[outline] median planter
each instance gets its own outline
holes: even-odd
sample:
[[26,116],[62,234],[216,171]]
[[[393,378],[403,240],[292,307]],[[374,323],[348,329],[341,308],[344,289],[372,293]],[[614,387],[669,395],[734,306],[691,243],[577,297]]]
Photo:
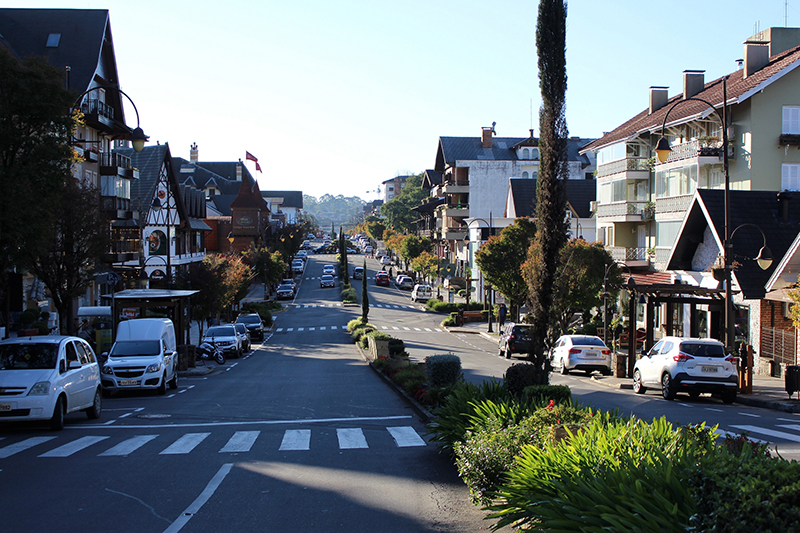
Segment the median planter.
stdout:
[[389,357],[389,340],[376,340],[373,336],[368,336],[368,351],[371,362],[381,357]]

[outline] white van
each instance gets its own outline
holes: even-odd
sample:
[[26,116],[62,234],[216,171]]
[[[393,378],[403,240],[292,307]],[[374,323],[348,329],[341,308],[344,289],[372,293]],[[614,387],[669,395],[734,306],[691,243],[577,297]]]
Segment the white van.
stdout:
[[433,296],[432,295],[432,287],[428,285],[423,285],[417,284],[412,288],[411,298],[413,302],[430,300]]
[[165,394],[167,382],[172,390],[178,387],[178,361],[174,326],[171,320],[159,318],[144,318],[124,321],[119,323],[115,341],[102,368],[101,380],[105,392],[133,389],[157,389],[159,394]]

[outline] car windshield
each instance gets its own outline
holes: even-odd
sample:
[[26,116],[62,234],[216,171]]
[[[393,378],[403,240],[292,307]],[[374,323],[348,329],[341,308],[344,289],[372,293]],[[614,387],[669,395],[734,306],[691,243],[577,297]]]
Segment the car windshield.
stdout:
[[517,334],[528,335],[532,334],[532,326],[514,326],[513,329],[513,333]]
[[320,279],[328,281],[333,279],[331,275],[324,275],[320,277],[322,278]]
[[257,324],[261,322],[260,316],[241,316],[237,318],[237,322],[245,324]]
[[680,351],[687,354],[698,357],[707,357],[724,358],[725,356],[724,347],[720,344],[712,343],[682,342],[680,345]]
[[291,291],[293,290],[293,287],[290,285],[288,284],[284,284],[279,286],[278,290]]
[[245,325],[241,323],[239,323],[234,325],[238,332],[239,331],[241,333],[246,333],[247,331],[247,329]]
[[113,345],[109,355],[111,357],[146,356],[160,355],[160,345],[158,340],[133,340],[131,341],[118,341]]
[[600,346],[605,347],[605,345],[601,339],[596,337],[588,336],[573,336],[572,339],[572,344],[578,346]]
[[235,336],[235,332],[232,326],[216,326],[208,329],[205,335],[206,337],[221,336]]
[[56,365],[58,345],[53,343],[17,343],[15,344],[7,344],[0,346],[0,370],[50,369],[54,369]]

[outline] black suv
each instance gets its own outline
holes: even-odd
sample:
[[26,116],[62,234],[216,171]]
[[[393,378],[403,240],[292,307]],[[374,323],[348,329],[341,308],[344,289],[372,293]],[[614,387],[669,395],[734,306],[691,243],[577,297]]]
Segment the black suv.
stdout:
[[510,359],[513,353],[521,353],[525,354],[529,353],[532,347],[532,338],[533,328],[529,325],[520,325],[511,323],[505,325],[500,332],[499,349],[499,355]]
[[241,315],[237,317],[236,322],[244,324],[249,332],[251,338],[263,341],[264,337],[264,329],[261,317],[256,312],[251,314]]

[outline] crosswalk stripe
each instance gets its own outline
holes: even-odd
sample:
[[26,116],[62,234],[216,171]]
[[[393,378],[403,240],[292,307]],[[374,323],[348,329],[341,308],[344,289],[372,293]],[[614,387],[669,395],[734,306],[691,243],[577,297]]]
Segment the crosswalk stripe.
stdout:
[[294,328],[287,328],[287,330],[285,331],[289,332],[294,331]]
[[281,332],[285,329],[283,328],[278,328],[277,327],[276,332]]
[[428,332],[432,332],[433,331],[429,328],[424,328],[424,330]]
[[23,451],[56,438],[53,436],[45,436],[43,437],[32,437],[16,443],[0,448],[0,459],[6,458]]
[[410,328],[409,327],[405,327],[404,325],[403,329],[407,331],[410,331]]
[[416,331],[423,331],[419,328],[416,327],[412,328]]
[[382,329],[388,329],[389,327],[390,326],[382,325],[380,326],[378,326]]
[[237,431],[233,435],[222,449],[220,449],[219,453],[248,452],[252,447],[260,433],[260,431]]
[[39,455],[39,457],[67,457],[96,443],[109,438],[108,436],[86,436]]
[[442,330],[438,328],[435,328],[435,331],[438,332],[442,332]]
[[359,428],[337,428],[337,435],[340,449],[363,449],[368,447],[363,431]]
[[326,330],[326,326],[322,326],[321,325],[320,330]]
[[289,451],[310,450],[310,442],[311,430],[287,430],[284,434],[282,442],[279,449],[281,451]]
[[398,309],[401,307],[397,305],[393,305],[392,307]]
[[304,331],[304,328],[303,327],[299,327],[298,326],[297,331],[302,332],[300,331]]
[[426,446],[425,442],[413,428],[409,426],[405,426],[401,427],[386,427],[396,442],[398,447]]
[[187,433],[161,452],[160,455],[187,454],[190,452],[206,438],[211,434],[209,433]]
[[309,331],[315,331],[316,328],[314,327],[309,327]]
[[794,434],[762,428],[757,426],[745,425],[735,425],[731,427],[750,433],[756,433],[778,438],[784,438],[784,439],[796,442],[800,442],[800,436]]
[[126,440],[104,452],[99,454],[99,456],[126,456],[138,449],[148,442],[155,439],[159,435],[141,435]]
[[392,326],[393,331],[394,330],[398,330],[399,332],[399,328],[395,326]]

